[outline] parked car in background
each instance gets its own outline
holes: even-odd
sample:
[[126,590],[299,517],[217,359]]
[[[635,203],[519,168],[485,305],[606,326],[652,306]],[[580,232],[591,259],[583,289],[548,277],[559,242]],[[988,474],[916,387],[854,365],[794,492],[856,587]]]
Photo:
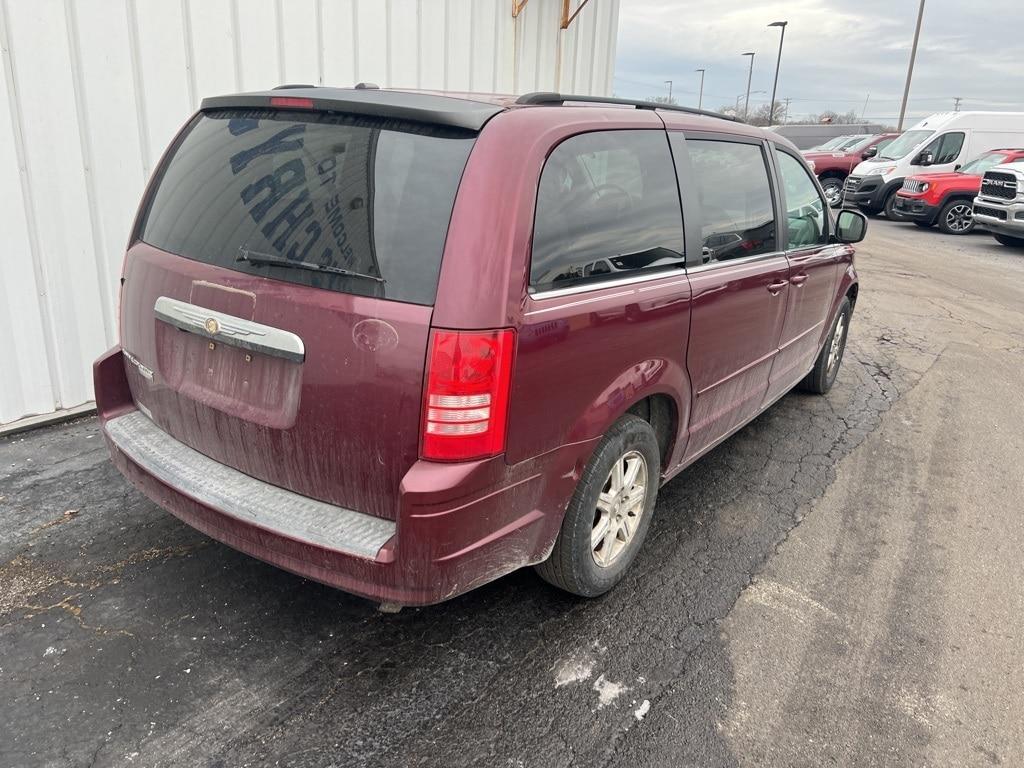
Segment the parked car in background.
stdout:
[[982,178],[979,194],[974,198],[974,218],[976,222],[991,231],[997,241],[1006,246],[1024,248],[1024,161],[1019,161],[1011,164],[1002,165],[987,171]]
[[885,133],[875,135],[850,137],[830,149],[826,143],[825,148],[801,152],[805,158],[811,163],[826,195],[826,199],[832,207],[838,207],[841,202],[843,187],[846,178],[854,167],[863,161],[874,156],[900,135],[896,133]]
[[885,213],[888,219],[897,219],[899,214],[894,209],[898,190],[902,187],[905,178],[920,173],[956,171],[970,158],[999,147],[1024,146],[1024,112],[989,112],[965,111],[938,113],[922,120],[892,142],[875,157],[857,165],[844,184],[844,205],[857,208],[869,214]]
[[516,99],[388,90],[298,87],[207,99],[175,138],[147,188],[125,258],[121,289],[120,344],[95,363],[98,414],[115,465],[143,494],[218,541],[305,577],[397,606],[439,602],[529,564],[551,583],[580,596],[600,595],[621,579],[644,541],[660,486],[796,387],[824,395],[837,377],[859,288],[851,248],[867,227],[863,214],[844,210],[834,222],[812,174],[794,146],[770,132],[693,110],[620,100],[538,93]]
[[1024,159],[1024,148],[1011,149],[1000,149],[984,153],[967,163],[958,172],[919,174],[906,178],[897,194],[894,209],[901,219],[911,221],[922,227],[938,226],[944,233],[961,235],[970,233],[975,225],[972,211],[974,199],[980,190],[983,174],[991,168]]
[[822,151],[837,151],[858,141],[861,137],[853,135],[843,135],[830,140],[816,147],[806,150],[801,150],[801,153],[805,155],[809,152]]
[[855,124],[825,123],[813,124],[789,124],[772,126],[768,129],[790,140],[798,148],[802,150],[821,146],[832,139],[845,136],[866,135],[873,135],[883,132],[883,126],[871,123]]

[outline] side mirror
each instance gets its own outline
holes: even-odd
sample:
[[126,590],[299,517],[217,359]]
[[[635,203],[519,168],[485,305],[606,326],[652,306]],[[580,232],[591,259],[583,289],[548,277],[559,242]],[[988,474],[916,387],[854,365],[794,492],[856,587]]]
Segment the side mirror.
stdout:
[[878,150],[876,146],[872,146],[864,151],[861,155],[862,160],[867,160],[874,157],[878,154]]
[[930,151],[922,151],[917,159],[916,164],[922,166],[931,166],[934,162],[934,154]]
[[862,241],[866,235],[867,225],[867,218],[862,212],[846,209],[839,211],[836,221],[835,239],[841,243],[851,244]]

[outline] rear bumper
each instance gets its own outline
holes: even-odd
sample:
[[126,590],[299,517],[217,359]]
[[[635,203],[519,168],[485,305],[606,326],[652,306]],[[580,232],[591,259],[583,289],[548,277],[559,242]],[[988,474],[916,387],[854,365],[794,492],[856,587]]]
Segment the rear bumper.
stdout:
[[231,547],[293,573],[377,601],[408,605],[426,605],[446,600],[521,567],[542,561],[549,553],[574,486],[575,468],[586,445],[569,446],[509,468],[502,457],[463,464],[416,463],[405,476],[399,494],[399,516],[394,522],[329,505],[269,485],[204,457],[160,430],[131,403],[124,377],[123,354],[116,348],[97,361],[94,369],[98,409],[113,463],[133,485],[160,506],[194,528]]
[[918,221],[932,225],[937,219],[940,210],[939,206],[930,204],[921,198],[906,197],[898,193],[894,203],[894,209],[900,214],[901,218],[911,221]]
[[995,233],[1024,238],[1024,202],[1015,202],[999,201],[988,198],[976,197],[974,201],[974,219],[976,224],[984,226],[988,230]]

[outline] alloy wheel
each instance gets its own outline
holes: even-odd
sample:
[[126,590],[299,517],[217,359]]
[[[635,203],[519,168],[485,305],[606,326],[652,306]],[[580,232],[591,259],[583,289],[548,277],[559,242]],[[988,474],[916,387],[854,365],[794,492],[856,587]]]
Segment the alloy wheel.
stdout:
[[833,182],[823,184],[823,191],[828,205],[833,208],[838,207],[841,201],[842,193],[842,184],[838,182]]
[[827,371],[830,377],[833,374],[839,363],[842,354],[843,346],[846,330],[846,315],[842,313],[839,317],[833,334],[828,356]]
[[946,214],[945,221],[947,228],[952,232],[960,234],[969,231],[973,225],[973,211],[971,206],[967,204],[959,204],[950,208]]
[[648,471],[646,459],[639,451],[631,450],[618,459],[612,467],[597,502],[591,536],[592,554],[597,565],[606,568],[614,564],[628,548],[637,531],[644,511],[647,495]]

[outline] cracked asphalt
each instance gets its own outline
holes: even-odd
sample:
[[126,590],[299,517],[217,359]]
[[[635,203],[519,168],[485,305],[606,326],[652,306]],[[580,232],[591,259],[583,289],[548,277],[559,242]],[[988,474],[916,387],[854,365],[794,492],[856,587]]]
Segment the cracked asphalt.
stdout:
[[110,465],[94,418],[0,439],[0,766],[478,766],[1021,765],[1024,761],[1024,522],[1024,429],[1024,252],[1001,247],[985,234],[959,238],[875,219],[857,255],[862,288],[838,385],[826,399],[794,393],[662,489],[646,548],[621,586],[600,600],[581,601],[559,593],[526,569],[443,605],[385,616],[371,604],[284,573],[204,538],[130,489]]

